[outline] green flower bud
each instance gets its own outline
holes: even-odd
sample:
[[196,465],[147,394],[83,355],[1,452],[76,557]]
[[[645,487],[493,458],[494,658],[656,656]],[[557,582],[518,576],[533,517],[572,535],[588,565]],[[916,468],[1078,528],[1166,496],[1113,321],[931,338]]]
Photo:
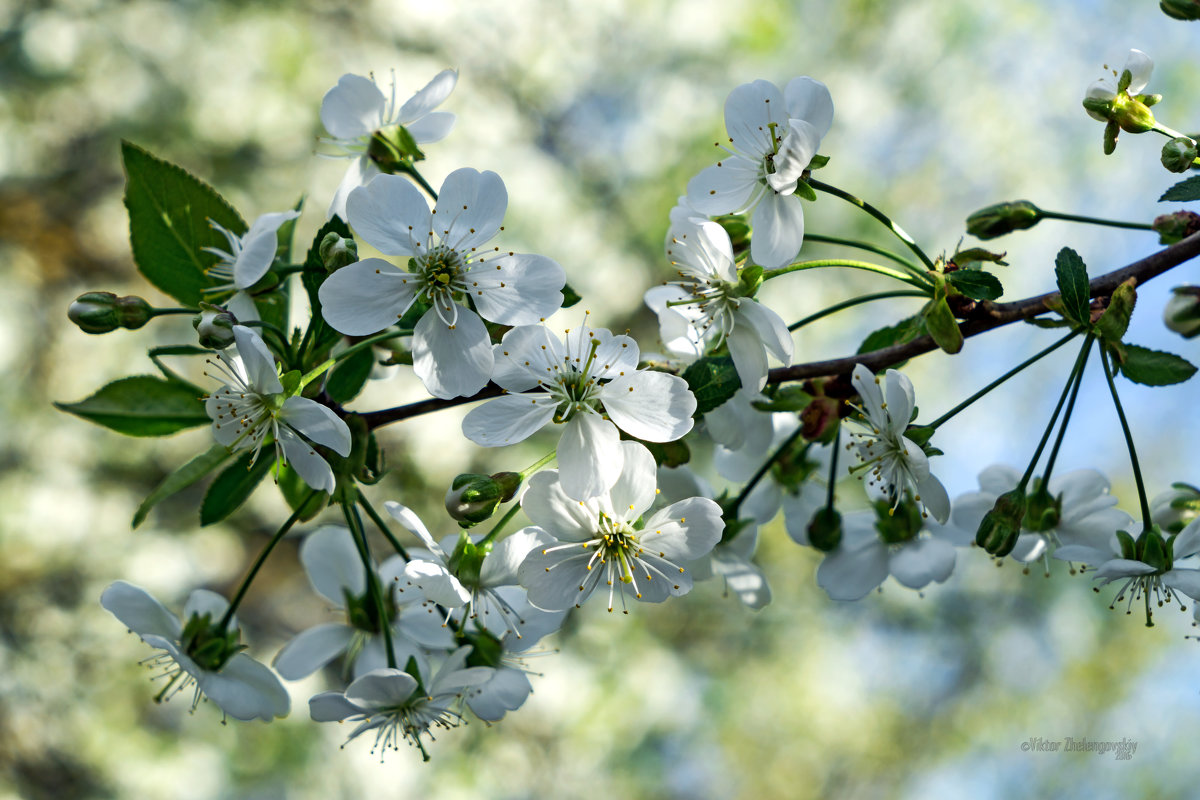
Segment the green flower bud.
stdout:
[[509,500],[514,496],[521,483],[520,473],[510,472],[501,472],[493,475],[471,474],[459,474],[453,481],[445,497],[445,506],[450,516],[457,520],[461,528],[468,528],[486,520],[493,515],[500,504]]
[[1188,171],[1194,166],[1197,155],[1197,148],[1195,142],[1186,137],[1177,137],[1170,140],[1163,146],[1161,154],[1161,162],[1166,169],[1175,173],[1183,173]]
[[154,314],[154,309],[142,298],[134,296],[119,297],[111,292],[87,292],[76,299],[68,308],[68,318],[85,332],[91,334],[101,334],[124,328],[132,330],[142,327]]
[[1184,483],[1174,483],[1171,490],[1155,497],[1151,504],[1151,513],[1152,521],[1168,533],[1178,533],[1200,515],[1200,488]]
[[992,508],[985,515],[976,533],[976,544],[985,549],[988,553],[1000,557],[1008,555],[1014,548],[1021,530],[1026,508],[1026,495],[1022,486],[1000,496]]
[[995,204],[975,212],[967,218],[967,232],[971,235],[984,240],[995,238],[1019,230],[1030,228],[1037,224],[1042,218],[1042,211],[1028,201],[1018,201]]
[[1175,19],[1190,21],[1200,20],[1200,0],[1160,0],[1160,8],[1166,15]]
[[1179,211],[1156,217],[1152,224],[1153,229],[1160,235],[1160,244],[1168,245],[1173,244],[1195,233],[1200,232],[1200,214],[1189,211]]
[[321,241],[318,252],[324,266],[331,273],[342,267],[359,260],[356,242],[352,239],[344,238],[335,232],[331,231]]
[[1200,287],[1192,286],[1182,286],[1173,288],[1173,293],[1164,310],[1164,322],[1169,329],[1189,339],[1200,335]]
[[808,526],[807,531],[809,542],[813,547],[823,552],[829,552],[837,548],[842,539],[842,519],[840,514],[834,509],[824,506],[815,513]]
[[222,308],[205,303],[201,303],[201,313],[193,318],[192,324],[198,335],[200,345],[206,348],[220,350],[234,343],[232,327],[238,323],[237,319],[229,312]]

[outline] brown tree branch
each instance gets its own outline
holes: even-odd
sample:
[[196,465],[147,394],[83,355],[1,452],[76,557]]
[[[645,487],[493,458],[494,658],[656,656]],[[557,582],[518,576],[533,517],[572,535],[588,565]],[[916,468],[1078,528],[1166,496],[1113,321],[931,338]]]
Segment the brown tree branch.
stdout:
[[[865,353],[827,360],[811,362],[773,369],[769,372],[768,383],[774,384],[787,381],[849,374],[858,363],[875,372],[910,358],[938,349],[932,338],[926,335],[908,342]],[[1200,232],[1125,267],[1092,279],[1089,284],[1089,298],[1106,297],[1119,285],[1132,277],[1139,285],[1195,257],[1200,254]],[[1059,296],[1058,291],[1008,303],[995,304],[988,302],[979,303],[959,326],[965,338],[1018,321],[1031,319],[1049,311],[1048,303]]]

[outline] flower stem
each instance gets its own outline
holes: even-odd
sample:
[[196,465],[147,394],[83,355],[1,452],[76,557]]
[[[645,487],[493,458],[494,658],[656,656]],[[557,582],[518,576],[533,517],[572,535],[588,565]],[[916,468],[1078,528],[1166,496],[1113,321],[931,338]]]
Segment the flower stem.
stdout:
[[926,289],[930,285],[926,280],[917,278],[878,264],[853,260],[839,259],[822,259],[794,263],[790,265],[774,269],[764,270],[762,277],[764,281],[794,272],[812,269],[831,267],[843,267],[868,271],[887,276],[914,286],[921,289]]
[[507,512],[497,523],[484,537],[478,544],[483,544],[492,542],[508,522],[510,522],[520,508],[520,503],[514,502]]
[[154,308],[150,309],[149,314],[150,318],[167,315],[190,314],[195,314],[199,313],[197,309],[178,307],[173,308]]
[[739,508],[756,485],[782,455],[788,451],[791,446],[801,435],[803,431],[803,426],[799,426],[769,457],[751,478],[742,490],[730,508],[730,514],[733,520],[737,521]]
[[834,499],[837,468],[840,446],[840,434],[841,428],[839,424],[836,430],[834,439],[830,446],[832,447],[830,469],[827,485],[827,490],[826,507],[830,512],[834,511]]
[[932,261],[909,234],[880,210],[859,198],[833,186],[811,178],[806,181],[815,190],[822,191],[840,198],[857,206],[879,221],[916,254],[927,269],[934,271],[935,267]]
[[240,604],[250,586],[266,559],[277,544],[283,538],[299,519],[302,512],[313,498],[318,494],[317,490],[312,490],[303,500],[283,525],[266,544],[247,574],[225,612],[217,627],[218,632],[225,630]]
[[396,551],[407,563],[410,559],[405,549],[398,541],[385,522],[373,508],[361,492],[357,492],[357,502],[371,519],[391,545]]
[[1088,216],[1069,214],[1043,210],[1039,209],[1042,217],[1046,219],[1055,219],[1118,228],[1148,230],[1152,230],[1153,226],[1148,223],[1130,222],[1102,219]]
[[867,242],[813,233],[806,233],[804,239],[808,242],[813,242],[839,245],[867,251],[886,258],[906,268],[915,274],[923,274],[923,269],[912,261],[894,252]]
[[1093,335],[1089,333],[1081,349],[1049,422],[1033,456],[1017,488],[1024,489],[1028,483],[1053,430],[1068,395],[1074,385],[1077,374],[1081,371],[1094,340]]
[[391,623],[388,615],[378,577],[372,564],[361,519],[358,515],[356,506],[351,503],[342,503],[343,511],[364,567],[368,589],[374,601],[384,641],[388,667],[393,669],[397,667],[391,633]]
[[412,330],[388,330],[365,338],[353,344],[333,357],[332,362],[335,363],[343,361],[362,350],[381,342],[400,337],[407,336],[412,334]]
[[1086,360],[1077,373],[1074,386],[1067,404],[1059,431],[1049,456],[1042,478],[1044,486],[1048,483],[1062,442],[1072,414],[1074,405],[1082,383],[1083,375],[1086,369]]
[[1101,352],[1101,360],[1110,391],[1126,442],[1135,479],[1138,490],[1143,520],[1143,531],[1150,531],[1152,527],[1152,520],[1142,475],[1131,432],[1118,395],[1106,351],[1102,347]]
[[536,462],[519,473],[523,483],[530,476],[552,461],[556,457],[557,451],[553,450],[547,454]]
[[406,164],[400,171],[405,174],[409,175],[435,202],[438,200],[438,194],[413,165]]
[[966,399],[926,426],[935,429],[1014,376],[1042,358],[1057,349],[1076,336],[1077,332],[1073,331],[1047,348],[1036,354],[1012,369]]
[[802,319],[788,326],[788,331],[794,331],[798,329],[844,309],[876,300],[903,297],[917,297],[926,298],[930,297],[930,292],[911,290],[898,290],[864,295],[841,302]]

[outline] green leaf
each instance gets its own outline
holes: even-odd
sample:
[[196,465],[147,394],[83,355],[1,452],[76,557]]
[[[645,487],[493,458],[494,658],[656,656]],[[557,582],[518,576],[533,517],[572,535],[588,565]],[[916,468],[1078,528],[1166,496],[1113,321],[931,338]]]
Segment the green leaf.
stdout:
[[720,406],[734,395],[741,386],[741,381],[730,357],[706,357],[695,362],[684,371],[682,376],[697,399],[697,408],[694,416],[698,417]]
[[1101,336],[1105,341],[1114,342],[1120,342],[1126,333],[1136,301],[1135,279],[1131,278],[1117,287],[1112,294],[1107,308],[1097,321],[1097,328]]
[[759,401],[753,401],[752,405],[758,410],[768,412],[801,411],[813,402],[813,397],[796,384],[781,387],[770,399]]
[[857,350],[858,354],[870,352],[898,344],[906,343],[915,339],[925,332],[920,316],[915,315],[902,320],[894,325],[881,328],[868,335]]
[[1084,326],[1090,322],[1088,277],[1085,264],[1079,255],[1071,248],[1062,248],[1056,258],[1056,278],[1063,305],[1063,315]]
[[252,465],[255,451],[247,451],[219,474],[210,486],[204,497],[200,511],[200,523],[204,526],[223,520],[236,510],[251,494],[275,463],[269,452],[266,456],[261,455]]
[[973,269],[961,269],[947,274],[946,278],[949,283],[962,294],[974,300],[995,300],[1002,295],[1003,289],[999,280],[990,273]]
[[375,357],[373,350],[369,347],[350,356],[345,360],[337,364],[330,372],[325,389],[330,398],[339,404],[344,404],[358,395],[367,381],[374,365]]
[[203,400],[197,395],[196,388],[188,384],[143,375],[124,378],[108,384],[86,399],[75,403],[54,403],[57,408],[126,435],[135,436],[165,436],[185,429],[210,423]]
[[181,168],[157,158],[130,142],[122,142],[122,152],[127,181],[124,201],[129,213],[131,246],[137,268],[152,284],[184,305],[196,308],[203,297],[202,290],[213,285],[205,272],[218,258],[202,249],[209,246],[228,251],[229,244],[225,237],[208,223],[212,220],[237,235],[242,235],[248,227],[237,211],[211,187]]
[[178,492],[199,480],[223,464],[231,457],[229,451],[222,445],[214,445],[209,450],[196,456],[167,476],[140,504],[132,519],[131,526],[136,529],[146,518],[152,507],[162,500]]
[[1165,352],[1152,350],[1135,345],[1126,344],[1124,359],[1120,366],[1120,370],[1130,381],[1149,386],[1162,386],[1176,384],[1187,380],[1196,372],[1197,368],[1181,356]]
[[564,299],[561,308],[565,309],[573,306],[580,302],[582,298],[569,284],[565,284],[562,291]]
[[654,458],[657,465],[662,467],[673,468],[687,464],[690,459],[690,449],[684,441],[680,440],[672,442],[661,443],[649,442],[635,439],[648,449]]
[[1200,200],[1200,176],[1193,176],[1176,184],[1168,189],[1159,199],[1160,202],[1168,201],[1181,202]]

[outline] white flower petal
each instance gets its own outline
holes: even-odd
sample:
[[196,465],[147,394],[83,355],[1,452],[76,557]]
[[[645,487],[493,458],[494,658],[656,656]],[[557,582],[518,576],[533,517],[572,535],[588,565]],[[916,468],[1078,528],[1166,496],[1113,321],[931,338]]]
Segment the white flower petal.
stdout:
[[747,326],[753,329],[756,336],[767,351],[785,365],[790,363],[793,352],[793,344],[792,335],[783,319],[773,310],[753,300],[745,299],[740,304],[735,314],[738,326]]
[[[228,602],[225,597],[215,592],[203,589],[195,589],[189,596],[183,610],[183,619],[185,623],[194,616],[208,614],[214,623],[220,619],[228,608]],[[230,628],[237,628],[236,621],[231,621]]]
[[364,713],[363,709],[347,700],[342,692],[327,691],[314,696],[309,701],[310,716],[313,721],[324,722],[341,721],[349,717]]
[[405,576],[410,582],[419,587],[424,594],[430,601],[448,608],[455,608],[470,602],[471,594],[445,566],[431,561],[413,560],[408,562],[405,568]]
[[646,441],[657,442],[676,441],[693,428],[693,416],[698,403],[683,378],[665,373],[642,370],[626,374],[613,380],[601,388],[600,397],[609,416],[616,425],[630,435]]
[[892,432],[897,435],[903,435],[908,426],[915,403],[915,392],[911,381],[905,374],[893,369],[888,369],[885,376],[884,386],[887,405],[886,411],[891,423],[889,427]]
[[820,140],[815,128],[803,119],[791,119],[784,130],[787,132],[773,161],[775,172],[766,176],[768,183],[774,190],[782,195],[790,195],[797,189],[796,184],[816,153]]
[[704,169],[687,183],[688,201],[701,213],[715,215],[738,212],[748,207],[759,186],[757,164],[743,157],[729,156],[716,165]]
[[336,608],[342,608],[346,602],[345,591],[356,597],[366,593],[366,577],[360,556],[347,527],[328,525],[318,529],[306,538],[299,551],[299,557],[315,590]]
[[423,522],[413,510],[395,501],[386,501],[385,509],[389,515],[398,522],[407,530],[417,536],[433,554],[444,562],[447,560],[447,554],[434,539]]
[[583,603],[595,587],[602,572],[598,569],[588,573],[587,566],[595,551],[578,547],[555,549],[548,548],[532,550],[517,571],[521,585],[527,589],[529,602],[538,608],[550,611],[560,611]]
[[455,114],[448,112],[433,112],[420,119],[405,126],[409,133],[417,144],[424,144],[437,142],[445,138],[453,128],[456,120]]
[[724,527],[720,506],[709,498],[693,497],[673,504],[655,513],[647,520],[640,539],[641,545],[649,552],[657,554],[678,564],[693,561],[710,552],[720,540]]
[[425,197],[407,179],[398,175],[379,174],[367,184],[352,191],[347,200],[347,221],[358,236],[385,255],[400,256],[414,256],[424,252],[428,234],[432,229],[431,216]]
[[475,394],[487,384],[491,376],[494,363],[493,351],[486,327],[477,314],[469,309],[459,307],[455,326],[449,326],[434,312],[427,312],[414,328],[412,355],[415,372],[432,396],[444,399]]
[[380,174],[379,169],[365,154],[357,158],[353,158],[335,192],[327,212],[327,218],[337,217],[344,221],[347,217],[346,205],[350,194],[356,189],[367,184],[376,176]]
[[926,472],[924,475],[916,474],[916,492],[929,514],[939,523],[945,524],[950,517],[951,507],[948,495],[942,483],[930,473]]
[[101,605],[116,617],[123,624],[135,633],[156,635],[168,639],[178,639],[181,633],[181,625],[177,617],[169,611],[145,590],[124,581],[115,581],[106,588],[101,596]]
[[472,264],[466,279],[471,286],[470,292],[479,313],[484,319],[504,325],[534,325],[557,311],[563,302],[562,288],[565,284],[565,273],[560,265],[545,256],[526,254],[515,254],[502,256]]
[[458,75],[457,71],[453,69],[447,69],[438,73],[430,82],[407,101],[403,105],[397,112],[396,117],[399,123],[407,126],[410,122],[418,120],[427,115],[447,98],[455,87]]
[[1106,583],[1123,578],[1152,574],[1157,571],[1153,566],[1140,561],[1130,559],[1116,558],[1102,563],[1093,574],[1093,579]]
[[494,670],[491,679],[466,694],[466,703],[479,718],[485,721],[496,721],[502,718],[507,711],[518,709],[532,692],[532,688],[526,675],[520,670],[502,667]]
[[941,583],[948,579],[954,568],[956,557],[955,548],[943,540],[932,538],[919,538],[906,544],[890,554],[889,563],[889,571],[896,580],[908,588],[920,589],[932,582]]
[[514,328],[505,333],[500,343],[493,347],[495,362],[492,380],[508,392],[523,392],[533,388],[541,381],[552,377],[554,365],[561,363],[565,353],[562,341],[555,337],[543,325],[528,325]]
[[278,439],[288,463],[312,489],[332,493],[335,487],[335,479],[332,470],[324,458],[317,453],[313,447],[286,427],[280,426],[277,431]]
[[351,683],[346,689],[345,697],[348,701],[369,711],[384,708],[401,706],[409,699],[417,688],[417,682],[412,676],[402,670],[394,668],[385,668],[371,671]]
[[396,323],[409,308],[416,296],[417,278],[380,259],[372,258],[353,263],[336,271],[323,282],[318,290],[322,313],[330,326],[342,333],[354,336],[364,336],[379,332]]
[[571,498],[582,500],[597,496],[609,489],[619,477],[622,466],[622,454],[619,433],[615,425],[595,414],[579,413],[566,423],[557,448],[560,481],[564,492]]
[[505,395],[488,401],[470,411],[464,418],[462,424],[463,434],[475,443],[485,447],[498,447],[522,441],[550,422],[555,413],[556,403],[550,395],[529,393]]
[[1132,79],[1127,91],[1131,95],[1136,95],[1142,92],[1148,83],[1153,69],[1153,61],[1146,53],[1137,49],[1131,49],[1123,69],[1130,71]]
[[240,720],[261,719],[267,721],[287,715],[290,709],[290,697],[277,676],[267,667],[244,653],[238,653],[217,672],[205,672],[197,677],[197,682],[204,694],[228,715]]
[[651,507],[656,495],[657,466],[649,450],[638,442],[622,441],[620,445],[622,449],[623,463],[621,475],[608,492],[606,498],[608,502],[604,502],[606,496],[601,496],[601,504],[612,519],[632,522],[641,516]]
[[466,252],[487,242],[498,232],[506,210],[508,197],[502,179],[495,172],[487,171],[482,172],[469,168],[461,168],[449,174],[442,185],[432,218],[433,230],[445,244],[459,251]]
[[768,191],[757,205],[753,214],[751,223],[754,234],[751,243],[751,256],[754,262],[769,270],[789,264],[798,254],[802,246],[804,234],[804,218],[802,201],[794,195],[783,195]]
[[301,632],[284,646],[276,656],[272,664],[282,679],[294,681],[306,677],[330,662],[347,648],[354,635],[354,629],[340,623],[328,623],[313,627]]
[[346,74],[339,79],[338,84],[327,92],[322,101],[320,116],[325,129],[337,139],[352,140],[373,133],[381,123],[386,99],[374,82],[367,78],[358,75]]
[[232,329],[239,357],[251,388],[262,394],[274,394],[282,391],[282,385],[279,381],[275,361],[273,356],[259,335],[251,329],[240,325],[235,325]]
[[596,500],[582,501],[569,497],[563,489],[557,470],[547,470],[536,474],[529,479],[527,489],[521,499],[522,508],[531,521],[561,541],[582,542],[596,537],[599,506]]
[[834,111],[831,95],[825,84],[806,75],[790,80],[784,91],[785,103],[789,117],[802,119],[812,125],[816,132],[818,141],[826,135],[831,127]]
[[517,572],[526,555],[537,546],[543,546],[551,541],[551,537],[544,531],[537,527],[526,527],[508,536],[495,545],[490,553],[485,557],[480,572],[480,586],[491,588],[518,583]]
[[770,122],[780,126],[786,126],[788,111],[783,95],[774,84],[761,79],[735,87],[728,96],[724,108],[726,130],[735,148],[752,157],[763,156],[774,151],[771,135]]
[[882,542],[870,541],[855,548],[841,547],[827,554],[817,571],[817,583],[835,600],[854,601],[864,597],[883,582],[888,574],[888,555],[886,546]]
[[331,409],[311,399],[299,396],[293,396],[285,400],[278,415],[278,419],[317,444],[327,447],[343,457],[349,456],[351,447],[351,436],[347,424]]
[[1161,580],[1164,585],[1183,593],[1195,600],[1200,600],[1200,570],[1181,568],[1174,568],[1163,574]]

